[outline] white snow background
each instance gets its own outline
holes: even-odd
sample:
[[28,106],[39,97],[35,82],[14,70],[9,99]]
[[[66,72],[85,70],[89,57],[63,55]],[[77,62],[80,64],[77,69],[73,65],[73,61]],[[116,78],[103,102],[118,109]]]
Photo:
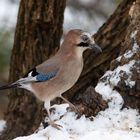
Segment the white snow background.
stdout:
[[17,13],[19,5],[17,4],[19,2],[18,0],[17,1],[17,3],[16,3],[13,3],[9,0],[0,0],[0,27],[5,29],[9,30],[9,28],[13,28],[16,24],[17,18]]

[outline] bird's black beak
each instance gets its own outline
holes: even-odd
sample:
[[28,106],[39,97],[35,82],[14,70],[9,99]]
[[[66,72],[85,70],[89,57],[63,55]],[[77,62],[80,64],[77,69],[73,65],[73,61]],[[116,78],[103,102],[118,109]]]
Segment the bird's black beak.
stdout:
[[94,51],[96,52],[94,53],[101,53],[102,51],[102,49],[95,43],[91,44],[88,46]]

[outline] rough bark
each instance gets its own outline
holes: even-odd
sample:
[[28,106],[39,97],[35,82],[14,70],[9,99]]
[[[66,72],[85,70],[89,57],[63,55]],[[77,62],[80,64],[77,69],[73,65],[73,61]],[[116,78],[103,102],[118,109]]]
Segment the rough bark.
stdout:
[[92,117],[97,115],[101,110],[105,110],[108,106],[107,102],[108,104],[108,102],[104,100],[100,94],[95,91],[94,87],[90,86],[89,86],[86,91],[78,95],[76,104],[75,104],[79,111],[80,112],[78,116],[79,117],[84,114],[85,116],[91,118],[89,117],[93,118]]
[[[10,82],[16,81],[20,77],[24,75],[28,70],[33,68],[36,65],[47,59],[50,55],[54,54],[58,47],[60,43],[60,39],[62,34],[63,16],[64,11],[66,2],[66,0],[60,0],[62,1],[54,0],[21,0],[19,9],[18,18],[16,29],[14,42],[14,46],[12,52],[10,67]],[[21,90],[10,90],[10,101],[7,112],[5,116],[7,123],[7,127],[0,139],[5,140],[9,140],[15,137],[32,133],[37,128],[40,123],[42,119],[41,115],[42,103],[39,103],[31,93]]]
[[[130,23],[128,27],[127,25],[127,29],[125,37],[123,44],[123,47],[120,52],[121,58],[119,63],[115,63],[115,60],[111,65],[111,67],[114,68],[128,63],[131,61],[135,61],[133,68],[131,68],[132,75],[131,80],[134,81],[135,81],[135,85],[131,86],[133,87],[127,85],[124,81],[128,79],[129,75],[128,75],[125,73],[123,74],[124,76],[115,88],[119,91],[122,96],[124,100],[124,106],[126,106],[134,108],[139,110],[140,112],[140,46],[139,48],[140,44],[140,11],[139,13],[140,7],[140,1],[138,0],[136,0],[131,6],[130,10],[129,11],[129,18],[131,22]],[[124,53],[128,53],[128,51],[133,53],[134,54],[130,57],[125,57]],[[135,45],[136,46],[138,46],[137,50],[134,50]]]

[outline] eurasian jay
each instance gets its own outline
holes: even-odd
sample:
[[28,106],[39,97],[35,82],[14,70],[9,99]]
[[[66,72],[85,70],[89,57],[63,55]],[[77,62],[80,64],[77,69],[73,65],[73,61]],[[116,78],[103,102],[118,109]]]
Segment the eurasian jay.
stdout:
[[69,31],[65,37],[63,42],[58,51],[55,55],[41,64],[32,69],[22,78],[11,84],[10,84],[0,87],[0,91],[1,89],[16,88],[22,88],[30,91],[40,100],[45,102],[45,104],[44,104],[48,114],[49,122],[50,125],[58,129],[59,129],[59,125],[57,124],[52,120],[51,121],[50,113],[49,108],[50,110],[50,101],[57,97],[61,98],[71,106],[69,107],[74,107],[74,105],[67,100],[67,99],[62,96],[62,92],[63,93],[72,87],[77,81],[82,71],[83,67],[83,57],[82,55],[84,51],[88,49],[92,49],[96,52],[102,52],[101,48],[97,45],[96,45],[94,40],[91,35],[79,29],[74,29]]

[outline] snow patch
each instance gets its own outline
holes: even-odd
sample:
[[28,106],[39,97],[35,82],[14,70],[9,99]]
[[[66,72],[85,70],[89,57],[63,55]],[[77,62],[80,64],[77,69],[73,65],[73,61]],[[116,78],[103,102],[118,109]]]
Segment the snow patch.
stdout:
[[0,120],[0,133],[3,131],[6,126],[6,122],[4,120]]
[[124,59],[125,58],[129,59],[130,58],[135,54],[136,54],[139,49],[139,46],[136,41],[136,37],[137,31],[135,31],[131,33],[131,39],[134,40],[134,43],[131,50],[126,51],[126,53],[121,56],[120,56],[115,60],[120,61],[123,55]]
[[[118,82],[121,81],[121,77],[123,77],[124,73],[127,77],[124,81],[126,82],[124,83],[130,87],[131,87],[135,85],[135,81],[132,81],[131,78],[132,74],[131,70],[134,66],[135,64],[135,60],[133,60],[128,63],[122,66],[118,66],[117,68],[112,71],[107,71],[101,79],[99,83],[97,85],[95,89],[96,91],[102,95],[104,99],[108,101],[109,108],[104,111],[102,111],[96,116],[96,120],[98,116],[105,118],[104,122],[105,122],[108,124],[103,124],[105,127],[120,130],[128,130],[140,132],[140,116],[137,110],[136,110],[129,108],[128,109],[126,108],[122,109],[123,104],[124,102],[121,96],[114,88],[116,85],[117,87]],[[102,120],[98,120],[98,125],[100,122],[100,121],[103,122]]]
[[[107,86],[107,84],[112,87],[116,86],[117,85],[120,80],[121,82],[121,78],[124,77],[125,74],[127,77],[125,81],[126,85],[129,85],[127,86],[131,87],[135,85],[135,81],[132,81],[131,78],[132,74],[131,70],[133,66],[134,68],[135,60],[133,60],[128,63],[122,66],[118,66],[117,68],[112,71],[107,71],[101,79],[107,79],[102,83],[105,83]],[[100,89],[100,86],[99,88],[97,84],[96,90],[97,88]],[[110,91],[112,88],[109,87]],[[99,90],[98,92],[100,92]]]
[[131,33],[131,38],[134,38],[135,39],[137,33],[136,29],[135,31]]
[[[101,140],[110,140],[108,139],[115,140],[119,140],[117,139],[126,140],[138,140],[140,139],[140,135],[137,126],[140,119],[140,116],[139,116],[137,111],[135,110],[129,109],[125,109],[121,111],[118,109],[114,108],[109,108],[104,111],[101,111],[94,119],[94,121],[92,121],[87,118],[86,119],[84,115],[79,119],[77,119],[75,113],[73,112],[67,112],[66,110],[67,104],[63,104],[59,105],[55,105],[55,110],[52,115],[52,116],[56,114],[59,115],[53,118],[57,119],[56,123],[62,126],[61,130],[58,130],[50,126],[46,127],[45,129],[41,129],[37,132],[29,136],[20,137],[13,139],[16,140],[47,140],[45,139],[54,140],[94,140],[92,139]],[[60,120],[60,117],[62,114],[64,115]]]

